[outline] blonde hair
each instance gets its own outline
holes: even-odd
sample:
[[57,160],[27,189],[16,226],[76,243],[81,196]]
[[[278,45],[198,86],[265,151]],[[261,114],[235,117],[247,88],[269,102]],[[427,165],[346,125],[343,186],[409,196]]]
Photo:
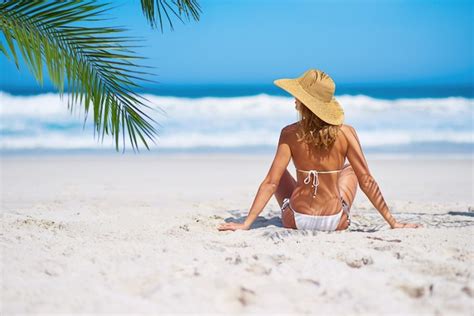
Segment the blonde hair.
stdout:
[[299,130],[297,133],[297,141],[303,141],[308,144],[311,144],[320,149],[326,149],[330,148],[335,141],[339,130],[341,125],[334,125],[327,123],[319,118],[319,117],[309,110],[303,103],[298,107],[299,117],[299,123],[298,121]]

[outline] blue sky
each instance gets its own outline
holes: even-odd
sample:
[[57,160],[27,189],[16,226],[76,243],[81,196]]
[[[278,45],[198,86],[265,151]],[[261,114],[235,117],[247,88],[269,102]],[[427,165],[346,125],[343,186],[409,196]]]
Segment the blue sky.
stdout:
[[[199,1],[203,10],[200,22],[175,23],[175,31],[166,29],[164,33],[150,28],[142,15],[139,1],[121,1],[115,2],[108,15],[114,19],[111,24],[129,27],[129,34],[143,37],[145,47],[139,49],[139,53],[148,58],[146,64],[156,67],[157,81],[166,84],[204,84],[208,83],[239,84],[271,84],[275,78],[298,76],[308,68],[322,69],[332,76],[337,84],[368,84],[375,85],[412,84],[467,84],[473,81],[474,66],[473,5],[471,1],[384,1],[244,0],[211,0]],[[0,83],[2,89],[10,87],[34,87],[38,85],[24,66],[19,73],[14,65],[2,55],[0,59],[1,74]]]

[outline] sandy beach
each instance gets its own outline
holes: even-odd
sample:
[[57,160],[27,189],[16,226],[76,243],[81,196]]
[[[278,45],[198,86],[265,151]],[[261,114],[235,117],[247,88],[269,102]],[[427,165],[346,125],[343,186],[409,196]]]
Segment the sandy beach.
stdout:
[[474,315],[474,231],[473,160],[469,158],[367,156],[370,168],[396,218],[403,221],[423,223],[424,228],[391,230],[359,189],[352,211],[354,223],[348,231],[329,233],[282,229],[277,202],[273,198],[250,231],[218,232],[216,226],[226,220],[241,220],[246,215],[259,184],[270,166],[273,155],[194,154],[140,155],[81,155],[5,156],[1,157],[1,226],[0,235],[2,264],[1,315],[29,313],[194,313],[201,314],[220,313],[368,315],[396,314],[403,315]]

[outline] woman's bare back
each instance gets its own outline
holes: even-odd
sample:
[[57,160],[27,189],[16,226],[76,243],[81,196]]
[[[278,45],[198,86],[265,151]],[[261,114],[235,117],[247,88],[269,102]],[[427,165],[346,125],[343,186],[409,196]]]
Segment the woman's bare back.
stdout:
[[[338,183],[340,172],[318,174],[318,179],[319,183],[316,194],[314,197],[313,177],[307,173],[298,170],[310,170],[325,171],[342,170],[345,160],[348,144],[341,131],[347,128],[342,126],[335,141],[329,150],[318,149],[311,145],[297,140],[298,125],[295,123],[286,127],[284,131],[287,136],[288,144],[291,150],[292,158],[294,164],[297,170],[296,175],[297,186],[294,190],[290,199],[293,208],[301,213],[313,215],[333,215],[340,211],[342,206]],[[304,180],[308,178],[309,183],[305,185]]]

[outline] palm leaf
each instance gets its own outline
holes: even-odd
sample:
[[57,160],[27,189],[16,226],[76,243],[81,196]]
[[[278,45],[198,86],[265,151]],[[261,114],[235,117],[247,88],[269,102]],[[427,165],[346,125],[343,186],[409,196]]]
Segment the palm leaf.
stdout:
[[115,141],[115,149],[119,150],[120,133],[122,135],[124,152],[126,143],[126,133],[134,151],[139,149],[139,142],[149,149],[148,141],[155,143],[154,139],[158,134],[154,125],[159,125],[146,111],[154,109],[147,104],[147,100],[134,92],[140,86],[135,79],[148,80],[143,78],[150,74],[139,70],[142,66],[135,63],[142,58],[136,55],[129,44],[133,39],[122,35],[124,30],[120,28],[110,27],[78,26],[82,24],[104,20],[99,15],[108,8],[109,4],[99,4],[93,1],[7,1],[0,4],[0,26],[6,46],[1,42],[0,51],[19,66],[20,55],[39,83],[43,83],[43,68],[46,67],[49,77],[62,96],[65,91],[69,91],[68,108],[72,111],[75,105],[83,104],[85,113],[84,127],[92,105],[94,128],[94,136],[100,135],[103,142],[104,134],[111,135]]
[[165,17],[172,31],[173,29],[173,25],[171,15],[173,15],[183,22],[182,16],[186,17],[189,21],[192,17],[195,21],[199,21],[201,10],[197,0],[141,0],[142,11],[149,23],[153,28],[157,27],[158,22],[163,33],[163,21]]

